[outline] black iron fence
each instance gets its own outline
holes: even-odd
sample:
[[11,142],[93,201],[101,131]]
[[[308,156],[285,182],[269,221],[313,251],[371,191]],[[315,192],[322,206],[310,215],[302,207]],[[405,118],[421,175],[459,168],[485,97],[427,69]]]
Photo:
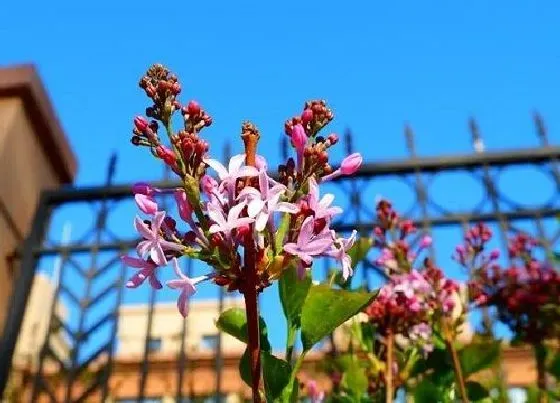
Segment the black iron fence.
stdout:
[[[53,402],[105,401],[112,393],[110,380],[119,354],[116,342],[126,271],[118,257],[133,248],[136,242],[131,230],[127,237],[113,232],[108,224],[121,203],[132,201],[130,186],[112,184],[116,160],[112,158],[105,186],[89,188],[72,188],[44,192],[41,197],[30,234],[19,251],[20,268],[0,346],[0,392],[4,390],[14,369],[12,360],[37,267],[42,258],[58,257],[60,269],[53,304],[44,307],[50,323],[35,364],[22,381],[34,402],[41,397]],[[542,241],[546,253],[554,250],[560,237],[560,227],[556,220],[560,210],[560,147],[550,145],[541,118],[535,115],[536,131],[541,146],[535,148],[490,152],[485,151],[476,123],[471,120],[470,125],[474,152],[467,155],[445,156],[425,158],[416,155],[411,129],[405,129],[409,159],[365,164],[354,178],[339,178],[331,184],[345,213],[334,225],[338,231],[348,231],[355,228],[367,235],[374,225],[375,213],[374,202],[366,190],[385,178],[395,178],[409,186],[413,197],[411,208],[404,213],[429,232],[452,226],[463,230],[472,222],[483,221],[495,224],[499,230],[503,248],[508,232],[519,230],[517,224],[522,222],[524,231],[530,231]],[[437,177],[452,172],[460,172],[470,177],[480,189],[481,197],[475,205],[462,211],[437,201],[429,188]],[[526,167],[535,175],[542,175],[548,183],[549,195],[541,202],[528,205],[512,200],[499,184],[499,175],[517,167]],[[70,242],[48,239],[50,219],[61,207],[80,204],[93,218],[92,225],[82,238]],[[151,351],[154,347],[152,332],[156,296],[153,290],[148,300],[144,347],[135,389],[129,391],[129,401],[149,401],[147,386],[153,363]],[[192,400],[192,390],[186,381],[185,372],[189,367],[189,355],[185,340],[189,326],[187,318],[183,323],[179,346],[174,363],[174,379],[169,380],[170,394],[178,401]],[[221,396],[223,382],[221,369],[224,364],[220,336],[217,337],[213,361],[216,396]],[[72,320],[63,317],[55,307],[62,298],[74,307]],[[53,340],[63,332],[68,347],[64,356],[53,347]],[[361,281],[369,285],[372,265],[365,260],[361,269]],[[58,373],[56,385],[46,373],[46,363]],[[463,190],[460,182],[448,189],[456,194]],[[220,293],[216,310],[222,310],[224,293]],[[349,133],[346,137],[347,149],[351,151],[351,137]],[[172,187],[173,183],[163,181],[160,187]],[[91,347],[91,339],[94,334],[96,348]],[[74,214],[75,219],[82,220],[82,216]],[[528,177],[519,183],[533,180]],[[103,277],[102,286],[96,283]]]

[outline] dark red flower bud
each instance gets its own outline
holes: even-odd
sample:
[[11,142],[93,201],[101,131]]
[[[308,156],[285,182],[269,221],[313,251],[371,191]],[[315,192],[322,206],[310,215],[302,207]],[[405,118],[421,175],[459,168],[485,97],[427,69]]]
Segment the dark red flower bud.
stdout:
[[194,243],[196,239],[196,235],[194,231],[189,231],[187,232],[186,232],[183,238],[183,242],[187,244],[187,245],[192,244]]
[[175,231],[176,229],[176,222],[172,217],[166,216],[164,219],[164,223],[167,228],[172,231]]
[[188,103],[187,108],[187,113],[192,116],[197,116],[200,114],[201,110],[201,108],[197,101],[192,100]]
[[310,109],[308,108],[304,110],[301,116],[301,119],[304,125],[305,125],[312,121],[312,120],[314,116],[313,111]]
[[171,88],[172,92],[176,95],[180,93],[181,91],[181,87],[179,83],[175,82],[172,86]]
[[148,126],[148,120],[142,116],[136,116],[134,120],[134,123],[135,127],[139,132],[143,133]]
[[333,133],[327,137],[327,138],[331,145],[335,145],[339,140],[339,136]]

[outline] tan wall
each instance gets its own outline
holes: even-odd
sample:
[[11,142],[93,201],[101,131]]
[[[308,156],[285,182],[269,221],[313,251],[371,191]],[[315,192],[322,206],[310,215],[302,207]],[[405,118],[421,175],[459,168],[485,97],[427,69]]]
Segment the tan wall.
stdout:
[[[32,126],[25,112],[23,101],[18,97],[0,99],[0,120],[2,124],[0,131],[0,200],[4,214],[0,222],[0,229],[2,233],[0,241],[0,278],[11,279],[18,273],[11,273],[8,258],[13,254],[18,244],[17,240],[27,234],[31,224],[41,189],[50,188],[58,185],[58,179],[51,167],[38,142]],[[6,307],[11,293],[11,281],[3,282],[0,291],[0,307]],[[0,326],[3,326],[6,309],[0,309]],[[13,223],[15,228],[10,227],[9,222]]]
[[[123,355],[138,354],[143,353],[145,340],[147,334],[148,314],[148,304],[139,304],[137,305],[124,305],[120,308],[118,334],[118,352]],[[215,323],[219,315],[216,300],[193,300],[191,304],[189,315],[185,349],[189,352],[204,352],[205,348],[202,341],[203,336],[217,335]],[[176,352],[180,349],[183,319],[177,310],[176,304],[172,302],[155,304],[150,337],[155,338],[161,338],[162,342],[161,352]],[[228,334],[223,334],[221,342],[224,351],[242,353],[244,349],[244,344]],[[224,302],[224,310],[233,307],[244,307],[243,300],[226,298]]]
[[0,333],[2,333],[14,283],[17,279],[19,266],[16,261],[11,265],[11,259],[29,232],[41,191],[47,189],[59,187],[63,183],[71,183],[76,171],[76,162],[44,88],[33,66],[29,65],[0,68]]

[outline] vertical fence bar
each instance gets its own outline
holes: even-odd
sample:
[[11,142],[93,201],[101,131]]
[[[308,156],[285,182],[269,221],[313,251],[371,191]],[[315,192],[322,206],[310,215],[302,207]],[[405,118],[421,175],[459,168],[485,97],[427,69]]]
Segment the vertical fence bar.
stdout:
[[[426,234],[431,235],[431,225],[428,210],[428,201],[427,190],[422,177],[422,173],[418,164],[415,164],[415,173],[414,171],[415,181],[416,199],[420,206],[421,214],[421,218],[423,229]],[[404,131],[407,149],[412,160],[416,160],[417,156],[414,140],[414,134],[412,128],[406,123]],[[432,242],[429,248],[430,257],[435,263],[435,249]]]
[[[509,226],[501,211],[499,203],[499,196],[494,182],[492,178],[489,165],[485,163],[482,165],[483,181],[487,195],[491,201],[493,212],[498,219],[498,223],[500,227],[500,235],[503,251],[508,251],[508,242],[507,235],[509,228]],[[482,143],[482,138],[477,123],[473,117],[469,121],[469,128],[471,133],[473,144]],[[511,263],[511,260],[508,255],[508,259]]]
[[38,257],[35,252],[41,245],[48,227],[52,212],[48,193],[42,193],[40,197],[30,233],[24,243],[23,254],[21,262],[19,274],[14,284],[15,285],[9,306],[0,344],[0,396],[2,396],[7,385],[10,373],[13,356],[19,333],[23,320],[27,303],[33,283]]
[[[60,320],[56,315],[56,307],[59,299],[61,288],[61,281],[64,275],[65,271],[66,262],[68,258],[68,253],[63,252],[59,265],[60,264],[55,280],[55,291],[53,295],[53,299],[51,304],[47,329],[48,330],[39,353],[39,358],[38,367],[34,375],[34,379],[32,387],[32,397],[31,401],[34,402],[37,398],[40,392],[40,382],[42,375],[44,361],[46,358],[47,353],[49,349],[50,337],[50,330],[52,326],[53,318]],[[63,230],[62,241],[64,243],[69,242],[70,240],[65,227]],[[66,371],[66,368],[60,368],[60,371]]]
[[[101,402],[105,403],[110,393],[109,386],[109,382],[113,368],[113,362],[116,346],[120,314],[120,305],[121,307],[124,291],[124,282],[126,274],[126,267],[122,262],[120,265],[119,280],[117,284],[118,287],[116,301],[113,310],[113,326],[111,332],[110,350],[108,358],[105,380],[102,386],[102,391]],[[121,250],[121,254],[125,254],[126,250]]]

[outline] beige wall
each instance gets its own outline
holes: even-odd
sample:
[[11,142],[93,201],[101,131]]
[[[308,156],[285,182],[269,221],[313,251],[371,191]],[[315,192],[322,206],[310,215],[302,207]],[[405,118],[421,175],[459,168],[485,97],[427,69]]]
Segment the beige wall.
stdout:
[[[50,321],[50,312],[55,292],[55,285],[52,280],[45,275],[41,274],[35,276],[31,294],[29,298],[24,320],[18,339],[14,356],[14,364],[28,365],[32,368],[37,368],[38,356],[47,335]],[[53,351],[60,359],[64,360],[69,357],[69,344],[61,330],[51,334],[50,340],[50,344]],[[63,320],[67,320],[67,311],[65,306],[58,302],[55,309],[58,316]]]
[[[144,304],[124,305],[120,308],[118,332],[118,344],[117,351],[119,355],[139,354],[143,353],[145,340],[147,332],[149,306]],[[218,334],[215,322],[219,316],[217,300],[195,300],[191,302],[186,335],[186,352],[197,352],[212,351],[204,348],[203,337]],[[180,349],[183,320],[174,302],[168,303],[157,303],[154,308],[152,327],[149,337],[162,339],[161,353],[177,353]],[[230,335],[222,334],[222,347],[223,351],[243,353],[245,345]],[[233,307],[244,307],[243,300],[226,298],[224,302],[224,310]]]

